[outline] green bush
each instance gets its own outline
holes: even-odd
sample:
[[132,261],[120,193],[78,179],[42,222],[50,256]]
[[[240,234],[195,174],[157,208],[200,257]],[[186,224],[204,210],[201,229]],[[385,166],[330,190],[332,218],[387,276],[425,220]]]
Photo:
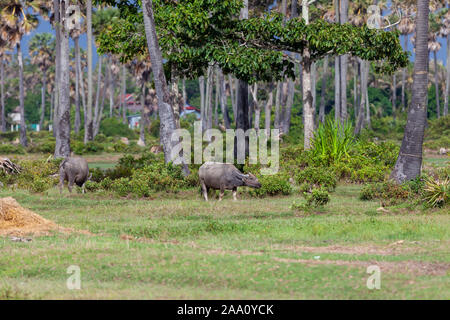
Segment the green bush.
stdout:
[[307,167],[302,170],[299,170],[295,176],[295,181],[300,185],[305,182],[309,184],[311,188],[314,187],[323,187],[331,192],[336,188],[337,182],[337,178],[335,173],[332,169],[325,167]]
[[263,175],[258,177],[258,179],[261,184],[261,188],[257,189],[250,189],[249,193],[253,196],[260,197],[282,195],[288,195],[292,193],[292,188],[288,180],[290,178],[286,174],[280,173],[272,175]]
[[291,209],[305,211],[309,211],[310,209],[322,207],[329,203],[330,199],[329,194],[327,189],[323,187],[318,188],[314,188],[309,192],[305,192],[303,193],[305,200],[300,202],[294,201],[291,206]]
[[94,141],[89,141],[85,144],[82,142],[78,141],[74,141],[72,145],[73,152],[78,155],[89,154],[93,154],[101,152],[104,150],[104,145],[101,143]]
[[360,195],[360,200],[373,200],[378,199],[383,201],[387,205],[395,204],[399,202],[407,200],[410,196],[411,192],[408,185],[402,185],[398,184],[393,181],[389,180],[384,182],[374,183],[365,185],[361,190]]
[[25,154],[25,150],[21,145],[5,144],[0,144],[0,154]]
[[111,184],[111,190],[112,190],[120,196],[125,196],[129,195],[132,191],[130,184],[130,179],[128,178],[120,178],[116,180],[114,180]]
[[85,184],[85,189],[90,192],[94,192],[100,189],[101,188],[100,183],[93,181],[88,180]]

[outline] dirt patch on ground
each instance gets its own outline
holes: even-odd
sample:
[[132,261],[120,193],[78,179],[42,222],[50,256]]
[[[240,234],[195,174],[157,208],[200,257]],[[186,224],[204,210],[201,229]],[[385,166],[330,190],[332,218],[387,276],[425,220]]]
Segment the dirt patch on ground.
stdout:
[[378,261],[356,261],[334,260],[320,260],[298,259],[274,258],[275,261],[287,263],[300,263],[310,265],[337,265],[354,267],[367,268],[368,266],[375,265],[380,267],[381,272],[400,273],[404,273],[418,275],[425,275],[442,276],[447,274],[450,269],[450,263],[435,263],[412,261],[400,261],[396,262]]
[[[17,236],[19,237],[29,235],[49,235],[53,231],[57,231],[65,233],[70,233],[75,231],[74,229],[62,227],[51,221],[44,218],[28,209],[24,208],[12,197],[8,197],[6,198],[0,198],[0,236]],[[82,233],[89,233],[86,231],[82,231]]]
[[349,254],[355,254],[362,255],[360,254],[383,255],[396,255],[408,253],[419,253],[428,251],[414,243],[406,243],[402,241],[398,241],[386,246],[365,245],[363,246],[343,246],[339,245],[325,246],[300,246],[278,245],[272,246],[272,249],[292,252],[324,253]]

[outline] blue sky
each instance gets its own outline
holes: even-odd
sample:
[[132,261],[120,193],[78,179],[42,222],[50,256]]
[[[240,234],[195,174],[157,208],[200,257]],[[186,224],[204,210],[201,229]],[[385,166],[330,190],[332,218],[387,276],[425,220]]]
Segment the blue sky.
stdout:
[[[48,32],[54,34],[54,31],[51,26],[50,23],[40,18],[40,22],[38,28],[28,35],[23,37],[22,42],[23,51],[25,56],[28,57],[28,42],[32,36],[38,33]],[[441,64],[446,65],[446,48],[447,50],[446,40],[442,38],[439,38],[439,42],[441,43],[441,48],[437,56]],[[86,35],[82,35],[80,38],[80,46],[86,50],[87,44]],[[413,49],[412,45],[410,41],[408,41],[408,51],[412,53],[411,60],[414,61],[414,56]],[[94,55],[93,59],[95,65],[96,64],[98,57],[96,52],[95,45],[93,50]],[[403,39],[400,40],[403,46]],[[73,48],[73,43],[71,40],[71,45]]]

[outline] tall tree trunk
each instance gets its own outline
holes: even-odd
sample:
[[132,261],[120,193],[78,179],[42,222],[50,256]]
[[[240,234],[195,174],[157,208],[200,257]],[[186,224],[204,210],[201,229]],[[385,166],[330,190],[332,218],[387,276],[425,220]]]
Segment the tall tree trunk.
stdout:
[[371,123],[370,106],[368,92],[368,85],[370,69],[370,62],[368,61],[364,61],[365,67],[365,76],[364,80],[365,82],[364,86],[365,92],[366,115],[366,124],[368,128],[371,128]]
[[124,63],[122,66],[122,95],[121,101],[122,121],[125,125],[127,122],[126,113],[127,115],[127,104],[125,100],[126,92],[126,67]]
[[[167,163],[172,160],[171,155],[173,147],[172,135],[176,129],[176,125],[172,107],[170,104],[170,96],[163,68],[162,55],[159,46],[157,37],[152,5],[152,0],[143,0],[142,2],[144,22],[147,43],[153,70],[154,81],[158,103],[158,109],[160,121],[160,140],[164,150],[165,162]],[[184,162],[183,170],[186,175],[189,174],[189,170],[186,164]]]
[[56,139],[58,133],[59,117],[59,109],[60,101],[59,94],[60,78],[61,74],[60,70],[61,58],[61,38],[60,40],[61,35],[60,30],[61,26],[59,21],[61,20],[60,0],[53,0],[54,13],[54,17],[55,39],[56,44],[55,53],[55,59],[56,57],[55,66],[55,84],[54,97],[53,114],[51,119],[53,124],[53,135]]
[[[407,67],[406,67],[402,69],[402,78],[401,97],[401,101],[402,111],[404,111],[407,109],[406,96],[405,97],[406,93],[405,91],[406,89],[406,75]],[[406,52],[407,48],[408,40],[408,35],[405,35],[404,38],[404,48],[403,48]]]
[[103,57],[100,55],[98,58],[98,63],[97,61],[98,66],[97,79],[97,86],[95,102],[94,114],[93,127],[93,139],[95,136],[95,127],[97,123],[99,117],[100,109],[99,111],[100,105],[100,95],[101,91],[102,73],[102,65]]
[[280,111],[282,96],[282,84],[279,80],[277,83],[275,102],[275,112],[274,127],[275,129],[279,129],[280,127],[281,109]]
[[140,102],[141,106],[141,110],[140,129],[140,135],[138,145],[143,146],[147,145],[146,144],[145,134],[146,122],[145,115],[146,111],[145,104],[145,84],[142,84],[141,89]]
[[43,128],[43,127],[45,116],[45,108],[46,98],[45,100],[46,92],[46,72],[47,71],[43,70],[42,80],[41,99],[41,112],[39,126],[41,131]]
[[265,123],[266,135],[268,136],[270,135],[271,125],[271,113],[273,102],[273,97],[274,85],[275,84],[271,83],[269,85],[269,93],[268,98],[265,105]]
[[226,85],[223,73],[221,69],[218,70],[219,74],[220,94],[220,102],[222,114],[223,115],[224,125],[226,129],[230,129],[230,119],[228,111],[227,103],[226,86]]
[[0,90],[1,98],[0,96],[1,110],[1,130],[2,132],[6,132],[6,124],[5,105],[5,95],[4,88],[5,78],[4,74],[5,64],[2,58],[0,61]]
[[[79,43],[79,39],[77,36],[74,40],[75,52],[75,60],[77,75],[77,79],[79,86],[79,92],[81,96],[81,100],[83,107],[83,118],[85,125],[87,121],[87,113],[86,96],[85,92],[83,75],[83,71],[81,67],[81,53]],[[81,118],[80,120],[80,128],[81,126]]]
[[205,118],[206,128],[204,129],[210,129],[212,128],[213,108],[212,97],[213,99],[213,86],[214,76],[213,67],[209,65],[208,70],[208,74],[206,84],[206,88],[205,109],[206,113],[205,115],[206,120]]
[[[342,55],[340,61],[341,63],[339,71],[340,71],[340,118],[341,122],[345,122],[348,118],[347,103],[347,81],[348,59],[348,54],[344,54],[346,55]],[[340,23],[343,24],[348,22],[348,0],[340,0]]]
[[366,65],[367,66],[364,60],[358,59],[360,68],[360,89],[361,97],[359,103],[359,109],[357,115],[355,128],[354,132],[355,134],[359,134],[364,126],[366,101],[367,101],[366,97],[367,89],[366,91],[368,72],[366,69]]
[[204,76],[200,76],[199,79],[200,100],[200,109],[201,117],[202,131],[206,130],[206,123],[205,100],[205,80]]
[[[287,97],[286,106],[284,110],[284,117],[282,126],[282,130],[283,134],[288,134],[290,129],[291,119],[291,113],[294,100],[295,90],[295,82],[291,79],[288,80]],[[314,85],[312,86],[312,90],[315,90]],[[314,103],[314,95],[313,97],[313,105]],[[312,109],[315,109],[314,105]]]
[[114,94],[115,90],[114,85],[115,83],[112,71],[111,72],[112,60],[112,56],[110,56],[110,63],[107,70],[109,79],[109,117],[111,118],[113,117],[114,99]]
[[319,121],[322,123],[326,122],[325,121],[325,106],[326,88],[328,77],[328,71],[329,57],[325,56],[323,64],[322,87],[321,85],[321,96],[319,110]]
[[230,73],[228,76],[229,87],[230,89],[230,95],[232,106],[233,116],[235,120],[236,117],[236,108],[237,110],[236,101],[235,92],[233,88],[234,88],[234,83],[233,78]]
[[437,118],[439,119],[441,114],[440,111],[440,104],[439,89],[438,70],[437,55],[436,51],[433,51],[434,63],[434,74],[435,90],[436,106]]
[[[303,50],[302,65],[302,83],[303,103],[304,125],[304,149],[307,150],[311,148],[311,144],[314,134],[314,113],[313,100],[311,80],[311,69],[312,63],[309,50],[307,47]],[[309,23],[309,7],[308,0],[302,0],[302,17],[307,25]]]
[[[74,127],[74,131],[77,135],[80,131],[81,123],[80,100],[79,101],[80,96],[80,89],[79,91],[80,83],[80,76],[77,63],[78,63],[78,58],[80,58],[76,56],[80,53],[77,53],[77,45],[75,45],[75,98],[75,116]],[[78,37],[73,38],[75,44],[79,41]]]
[[[444,95],[445,102],[444,100],[444,106],[443,115],[446,116],[448,115],[448,110],[450,91],[450,34],[448,34],[447,37],[447,49],[446,68],[446,85]],[[448,0],[447,2],[447,7],[448,5]]]
[[[56,138],[55,153],[55,158],[63,157],[68,157],[70,154],[70,90],[69,83],[70,85],[69,72],[69,33],[63,23],[61,25],[61,73],[59,91],[59,97],[60,97],[58,130]],[[63,6],[61,6],[61,12],[66,12],[65,10],[70,4],[70,0],[65,0]]]
[[[238,79],[237,90],[236,97],[237,95],[236,112],[235,118],[236,124],[236,129],[241,129],[245,132],[250,128],[249,113],[249,101],[248,96],[249,92],[248,83],[242,80]],[[243,20],[248,19],[249,13],[248,0],[243,0],[243,7],[240,13],[240,19]],[[248,144],[249,140],[247,135],[245,138],[245,154],[247,157],[249,150],[249,146]],[[235,141],[235,157],[237,157],[237,144]]]
[[399,183],[414,179],[421,174],[422,156],[422,146],[427,117],[428,69],[429,69],[428,50],[428,28],[429,6],[429,0],[417,0],[416,36],[415,47],[415,58],[413,80],[412,97],[411,106],[409,107],[406,126],[400,152],[393,170],[390,177]]
[[88,79],[88,92],[86,114],[85,131],[84,142],[86,143],[93,140],[93,118],[92,114],[93,100],[93,78],[92,74],[93,70],[93,66],[92,55],[93,55],[92,48],[93,44],[92,25],[92,0],[86,0],[86,11],[87,33],[87,57]]
[[395,124],[396,118],[396,110],[397,98],[397,94],[396,89],[397,91],[397,84],[396,75],[394,72],[393,77],[393,83],[392,100],[392,108],[393,120]]
[[20,122],[20,144],[25,147],[27,146],[26,125],[25,119],[24,96],[24,76],[22,51],[20,42],[18,42],[17,46],[17,50],[19,69],[19,89],[20,117],[21,115]]

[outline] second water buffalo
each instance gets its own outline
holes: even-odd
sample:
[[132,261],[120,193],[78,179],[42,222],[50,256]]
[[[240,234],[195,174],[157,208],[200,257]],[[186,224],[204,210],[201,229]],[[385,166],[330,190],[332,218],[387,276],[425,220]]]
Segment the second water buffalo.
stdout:
[[80,157],[67,157],[61,162],[59,172],[60,177],[59,186],[60,192],[61,194],[64,185],[64,181],[68,181],[68,186],[69,192],[72,192],[72,188],[74,183],[83,189],[84,194],[84,186],[86,182],[89,178],[89,169],[88,164],[86,160]]
[[237,187],[242,186],[247,186],[260,189],[261,185],[256,177],[252,174],[242,174],[233,164],[214,162],[205,162],[199,169],[199,178],[205,200],[208,201],[207,192],[208,194],[209,189],[220,190],[219,202],[223,198],[225,190],[233,190],[233,199],[237,200],[236,196],[237,192]]

